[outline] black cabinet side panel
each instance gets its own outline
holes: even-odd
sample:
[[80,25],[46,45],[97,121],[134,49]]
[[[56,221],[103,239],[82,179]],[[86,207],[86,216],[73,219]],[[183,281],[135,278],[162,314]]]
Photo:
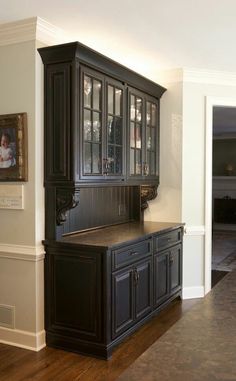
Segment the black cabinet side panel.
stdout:
[[51,266],[49,270],[51,274],[51,305],[52,311],[51,316],[50,329],[59,333],[66,333],[66,335],[86,340],[101,341],[102,309],[101,311],[102,295],[101,264],[100,255],[86,254],[88,255],[72,255],[66,254],[50,255],[51,259]]
[[46,72],[46,115],[45,138],[46,157],[45,164],[45,169],[46,181],[61,181],[70,180],[70,163],[71,123],[71,96],[70,92],[71,86],[71,65],[68,63],[62,63],[47,67]]

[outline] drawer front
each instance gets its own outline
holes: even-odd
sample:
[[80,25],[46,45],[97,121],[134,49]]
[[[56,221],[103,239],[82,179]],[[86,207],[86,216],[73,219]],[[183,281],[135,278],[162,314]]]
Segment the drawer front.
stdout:
[[162,234],[155,237],[155,250],[158,251],[165,249],[174,245],[180,242],[181,242],[182,237],[182,233],[181,229],[176,229],[178,230],[170,231],[172,232]]
[[136,244],[130,245],[125,246],[119,249],[115,250],[112,251],[112,270],[116,270],[132,263],[149,255],[151,255],[152,251],[151,249],[152,241],[150,240],[146,240]]

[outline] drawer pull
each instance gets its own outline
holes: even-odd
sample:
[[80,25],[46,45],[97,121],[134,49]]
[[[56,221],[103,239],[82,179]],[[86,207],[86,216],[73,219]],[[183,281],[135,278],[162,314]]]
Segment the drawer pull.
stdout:
[[130,254],[131,256],[139,254],[137,251],[131,251]]

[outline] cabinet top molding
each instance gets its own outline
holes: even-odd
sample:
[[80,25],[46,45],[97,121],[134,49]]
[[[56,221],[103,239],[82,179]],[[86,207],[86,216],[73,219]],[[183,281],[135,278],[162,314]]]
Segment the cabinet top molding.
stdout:
[[159,85],[143,76],[111,59],[79,42],[73,42],[64,44],[41,48],[38,49],[40,55],[45,65],[62,62],[78,61],[82,63],[113,77],[114,78],[143,91],[144,91],[159,99],[166,90],[165,88]]

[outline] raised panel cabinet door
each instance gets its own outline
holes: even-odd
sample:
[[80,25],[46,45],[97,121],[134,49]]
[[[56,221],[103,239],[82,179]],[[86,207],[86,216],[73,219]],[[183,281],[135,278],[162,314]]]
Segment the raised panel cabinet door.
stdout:
[[142,263],[135,265],[134,271],[135,293],[135,319],[139,319],[143,317],[149,313],[152,309],[152,263],[151,258]]
[[156,254],[154,257],[154,307],[157,307],[159,305],[168,298],[169,294],[169,251],[166,251],[160,254]]
[[182,249],[181,245],[177,245],[170,250],[170,290],[171,294],[173,294],[178,291],[181,287],[182,281]]
[[134,291],[133,272],[133,268],[129,268],[118,272],[112,275],[112,339],[119,335],[127,329],[133,324],[134,320]]
[[65,62],[47,66],[45,74],[45,85],[46,89],[45,108],[45,180],[49,182],[52,181],[67,181],[71,180],[72,165],[71,160],[71,155],[72,143],[71,139],[73,123],[71,116],[72,112],[71,89],[72,84],[71,67],[69,63]]

